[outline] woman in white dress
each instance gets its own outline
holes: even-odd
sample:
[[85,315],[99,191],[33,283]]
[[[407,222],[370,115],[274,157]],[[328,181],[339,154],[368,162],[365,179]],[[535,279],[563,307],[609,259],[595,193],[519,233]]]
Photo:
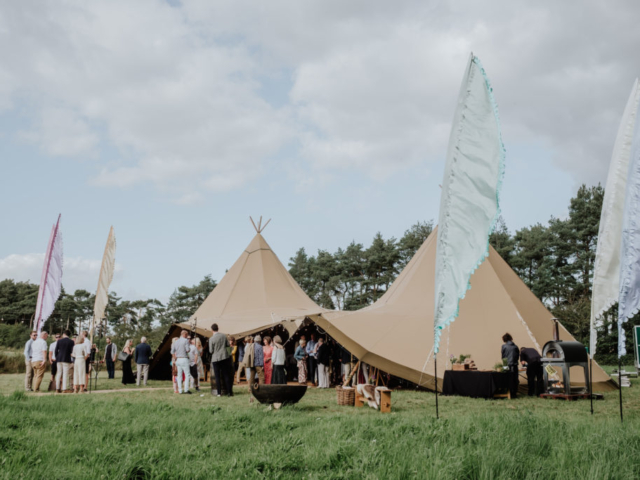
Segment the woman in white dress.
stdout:
[[74,393],[76,393],[83,388],[86,382],[86,358],[88,358],[84,344],[85,340],[82,335],[78,335],[75,345],[72,352],[72,356],[74,359],[73,388]]

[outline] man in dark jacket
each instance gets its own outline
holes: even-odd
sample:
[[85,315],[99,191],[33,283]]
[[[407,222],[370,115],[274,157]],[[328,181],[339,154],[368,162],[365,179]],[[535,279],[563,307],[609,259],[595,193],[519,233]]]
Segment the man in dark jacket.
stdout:
[[528,396],[538,396],[544,392],[543,369],[541,361],[541,357],[537,350],[523,347],[520,351],[520,360],[527,368],[526,372],[528,381]]
[[146,337],[141,337],[141,343],[136,346],[134,354],[134,359],[137,366],[137,386],[140,386],[141,378],[143,378],[143,382],[144,386],[147,386],[148,375],[149,371],[150,357],[152,356],[152,352],[150,346],[148,345]]
[[503,359],[506,358],[510,376],[509,381],[509,387],[511,398],[516,398],[519,383],[518,378],[519,352],[519,348],[513,341],[512,337],[509,333],[505,333],[502,338],[504,343],[501,349],[501,355]]
[[74,347],[74,342],[70,337],[70,330],[65,330],[62,335],[62,338],[57,341],[55,351],[55,356],[57,364],[56,385],[56,393],[69,392],[69,373],[72,363],[72,359],[71,354]]

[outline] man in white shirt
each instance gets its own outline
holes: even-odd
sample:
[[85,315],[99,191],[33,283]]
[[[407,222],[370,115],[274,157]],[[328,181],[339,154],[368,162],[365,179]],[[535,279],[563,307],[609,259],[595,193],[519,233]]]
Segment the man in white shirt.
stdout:
[[[186,330],[182,330],[180,338],[171,345],[171,352],[173,359],[173,364],[177,366],[177,377],[178,394],[192,394],[189,390],[190,378],[189,357],[190,343],[188,337],[189,332]],[[185,378],[183,389],[183,374]]]
[[25,363],[26,367],[25,378],[25,391],[32,391],[32,383],[34,374],[31,363],[32,355],[32,346],[34,342],[37,338],[37,331],[32,331],[30,335],[30,339],[26,342],[24,351]]
[[46,369],[47,349],[48,351],[47,342],[48,334],[46,331],[42,331],[40,338],[38,338],[33,342],[32,346],[31,365],[34,372],[34,391],[38,393]]
[[57,372],[57,364],[55,356],[55,350],[57,345],[57,341],[60,339],[60,334],[55,334],[55,339],[53,343],[49,347],[49,360],[51,367],[51,381],[54,382]]

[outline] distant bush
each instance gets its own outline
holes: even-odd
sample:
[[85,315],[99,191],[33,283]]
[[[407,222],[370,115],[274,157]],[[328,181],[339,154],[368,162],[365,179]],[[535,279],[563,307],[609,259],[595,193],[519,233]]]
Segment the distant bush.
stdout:
[[29,339],[29,327],[24,325],[18,324],[13,325],[5,324],[0,324],[0,346],[18,349],[24,349],[24,345]]
[[24,356],[21,351],[0,351],[0,374],[9,373],[21,373],[25,372],[25,361]]

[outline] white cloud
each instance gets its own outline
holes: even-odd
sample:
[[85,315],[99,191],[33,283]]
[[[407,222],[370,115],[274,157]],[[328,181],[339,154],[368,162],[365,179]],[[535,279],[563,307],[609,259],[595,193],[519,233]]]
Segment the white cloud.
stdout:
[[[63,286],[67,292],[72,292],[78,289],[84,289],[91,292],[96,291],[101,265],[101,260],[87,259],[80,257],[66,257],[63,263]],[[0,259],[0,279],[10,279],[38,284],[40,283],[44,258],[44,253],[30,253],[28,254],[12,254]],[[116,264],[114,276],[114,284],[123,276],[124,271],[122,265]]]
[[[48,3],[6,2],[0,7],[0,109],[20,108],[33,122],[27,137],[53,156],[97,156],[95,184],[121,188],[149,182],[181,204],[197,202],[208,192],[222,192],[242,187],[264,173],[266,160],[276,159],[309,178],[351,169],[384,181],[396,170],[442,161],[464,64],[471,49],[482,59],[495,88],[507,143],[545,144],[556,153],[555,162],[579,181],[595,182],[604,178],[615,133],[631,84],[640,70],[640,59],[636,54],[640,33],[634,23],[640,12],[639,2],[619,1],[615,8],[599,1],[534,2],[379,2],[373,1],[246,2],[186,0],[175,7],[161,1],[121,1]],[[281,77],[289,71],[288,98],[282,108],[271,105],[262,80]],[[102,143],[116,148],[120,158],[105,160],[97,154]],[[297,145],[296,154],[276,157],[283,147]]]

